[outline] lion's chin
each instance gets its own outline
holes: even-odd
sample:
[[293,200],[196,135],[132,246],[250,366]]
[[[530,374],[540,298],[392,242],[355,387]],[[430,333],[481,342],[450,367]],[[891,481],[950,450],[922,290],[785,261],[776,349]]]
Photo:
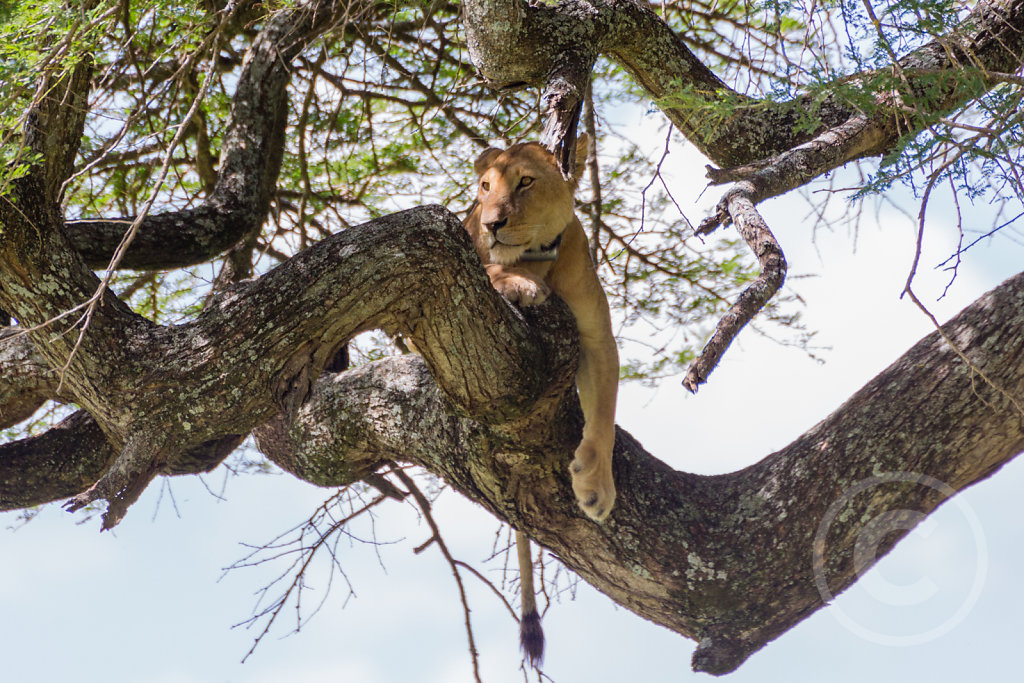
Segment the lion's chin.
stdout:
[[513,265],[517,263],[522,255],[527,249],[523,246],[513,246],[495,242],[490,249],[491,260],[495,263],[501,265]]

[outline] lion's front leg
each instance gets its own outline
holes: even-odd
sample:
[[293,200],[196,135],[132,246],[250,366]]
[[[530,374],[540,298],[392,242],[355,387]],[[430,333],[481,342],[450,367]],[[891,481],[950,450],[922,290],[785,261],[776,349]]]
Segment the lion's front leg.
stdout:
[[610,513],[614,505],[616,494],[612,472],[612,457],[610,448],[600,446],[596,442],[584,439],[577,448],[570,466],[573,490],[580,507],[587,516],[597,522],[603,522]]
[[551,293],[551,289],[543,280],[528,272],[517,268],[512,268],[496,264],[487,264],[486,269],[492,285],[499,293],[511,302],[523,306],[537,305],[544,302]]
[[573,489],[579,505],[586,515],[599,523],[605,520],[612,510],[616,495],[612,469],[612,458],[614,443],[614,422],[618,377],[618,359],[616,346],[609,329],[607,336],[601,334],[596,338],[581,335],[581,357],[577,377],[578,388],[585,421],[582,440],[575,452],[570,468]]
[[609,306],[589,254],[586,235],[576,220],[565,232],[561,252],[548,280],[555,292],[567,302],[576,320],[580,337],[580,361],[577,373],[577,385],[584,418],[583,436],[570,465],[574,493],[581,508],[591,519],[601,522],[611,513],[616,496],[612,467],[612,457],[615,438],[615,415],[619,374],[618,353],[611,322]]

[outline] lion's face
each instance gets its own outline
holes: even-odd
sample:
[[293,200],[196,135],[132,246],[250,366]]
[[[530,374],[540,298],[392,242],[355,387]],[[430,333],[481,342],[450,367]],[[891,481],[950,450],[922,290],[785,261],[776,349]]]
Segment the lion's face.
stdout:
[[492,148],[482,153],[475,163],[475,169],[479,177],[477,198],[481,208],[480,218],[481,230],[480,238],[488,249],[493,263],[508,265],[515,264],[525,251],[548,245],[559,236],[573,217],[573,196],[575,185],[563,179],[553,155],[537,143],[521,143],[504,150]]

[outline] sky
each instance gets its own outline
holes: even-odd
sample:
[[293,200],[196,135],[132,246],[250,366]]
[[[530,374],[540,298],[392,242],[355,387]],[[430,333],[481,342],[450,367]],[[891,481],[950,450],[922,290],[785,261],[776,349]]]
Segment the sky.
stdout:
[[[0,680],[21,683],[78,682],[187,683],[242,682],[449,683],[473,680],[456,585],[436,548],[412,553],[430,534],[410,505],[390,504],[352,527],[352,534],[378,542],[343,541],[339,555],[352,593],[337,579],[321,611],[296,634],[291,613],[243,664],[255,633],[231,626],[250,616],[262,585],[284,566],[222,571],[247,553],[246,544],[262,544],[303,520],[331,493],[282,474],[228,478],[219,470],[203,478],[181,478],[151,487],[114,532],[100,534],[98,518],[85,522],[53,505],[16,531],[14,514],[0,517]],[[822,362],[746,331],[697,396],[690,396],[673,377],[653,389],[623,384],[617,421],[652,453],[680,470],[707,473],[734,471],[784,446],[821,419],[930,330],[930,322],[907,300],[899,299],[913,256],[915,225],[889,207],[865,218],[856,234],[845,228],[811,233],[802,202],[784,197],[761,207],[790,261],[790,285],[806,302],[805,321],[817,334]],[[845,594],[760,651],[726,680],[731,682],[1017,680],[1024,590],[1015,579],[1024,561],[1024,534],[1014,508],[1024,484],[1024,463],[1016,461],[941,507]],[[557,683],[711,680],[689,670],[694,643],[623,609],[583,583],[552,606],[543,619],[548,641],[545,673]],[[1023,249],[1007,239],[982,244],[971,253],[949,295],[937,302],[947,276],[931,269],[953,248],[951,213],[938,197],[930,217],[922,268],[914,289],[942,321],[1014,272]],[[489,683],[522,681],[515,623],[485,585],[466,577],[483,679]],[[502,559],[489,561],[498,524],[478,507],[454,495],[444,495],[434,507],[451,553],[500,582]],[[669,157],[676,197],[697,217],[718,199],[714,187],[703,194],[703,158],[677,146]],[[785,399],[760,404],[757,429],[737,430],[730,421],[745,397],[768,386]],[[967,215],[967,228],[985,229],[988,216],[982,210]],[[326,580],[322,571],[312,575],[310,596],[322,597]]]

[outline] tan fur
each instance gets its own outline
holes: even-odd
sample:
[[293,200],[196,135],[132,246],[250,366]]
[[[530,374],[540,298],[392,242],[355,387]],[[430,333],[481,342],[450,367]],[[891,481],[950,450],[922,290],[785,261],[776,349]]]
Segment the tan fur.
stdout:
[[[616,495],[611,468],[618,375],[618,354],[612,330],[608,304],[591,259],[586,235],[573,210],[573,195],[586,158],[589,141],[584,134],[577,143],[577,166],[572,181],[564,181],[552,154],[537,143],[521,143],[504,150],[491,148],[483,152],[474,165],[479,178],[477,204],[465,224],[494,287],[509,300],[522,306],[541,303],[553,292],[567,303],[575,316],[580,335],[581,354],[577,383],[585,421],[582,440],[570,465],[573,489],[580,507],[592,519],[601,523],[611,512]],[[556,261],[521,261],[524,253],[550,244],[562,235]]]
[[530,548],[530,541],[527,535],[520,531],[516,531],[515,536],[517,548],[517,556],[520,575],[521,608],[520,619],[520,646],[527,663],[538,670],[543,659],[545,640],[536,603],[536,597],[533,576],[533,567]]

